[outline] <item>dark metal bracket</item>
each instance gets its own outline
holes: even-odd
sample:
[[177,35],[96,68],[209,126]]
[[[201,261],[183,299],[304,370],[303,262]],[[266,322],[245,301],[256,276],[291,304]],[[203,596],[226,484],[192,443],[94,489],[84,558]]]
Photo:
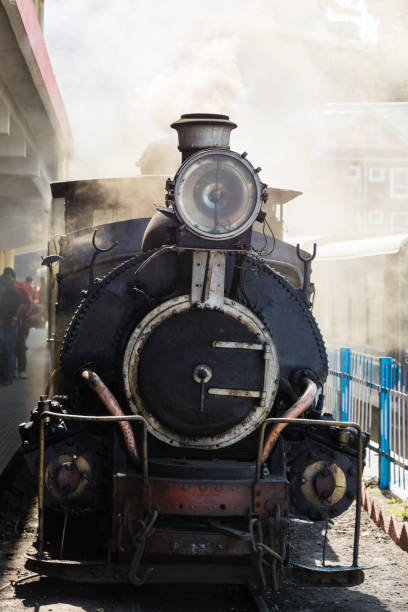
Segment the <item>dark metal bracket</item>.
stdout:
[[311,262],[315,259],[317,247],[316,243],[313,244],[313,253],[311,257],[303,257],[300,250],[300,244],[298,243],[296,247],[296,251],[298,259],[303,262],[304,266],[303,285],[301,292],[305,301],[309,307],[313,304],[309,301],[308,293],[308,289],[310,282],[311,266]]
[[110,251],[119,244],[118,240],[113,242],[110,247],[106,248],[101,248],[96,245],[96,235],[98,230],[95,228],[92,239],[92,244],[94,248],[94,252],[90,263],[90,267],[88,285],[88,291],[89,293],[95,281],[94,274],[94,268],[96,260],[100,253],[105,253]]

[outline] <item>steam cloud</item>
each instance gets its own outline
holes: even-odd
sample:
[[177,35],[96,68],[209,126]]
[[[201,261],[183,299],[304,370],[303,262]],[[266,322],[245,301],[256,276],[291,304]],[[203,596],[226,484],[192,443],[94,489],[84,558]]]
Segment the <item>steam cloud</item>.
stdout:
[[[167,150],[176,149],[176,133],[170,135],[169,124],[185,112],[219,112],[227,114],[240,125],[232,135],[232,149],[248,151],[252,162],[263,167],[262,178],[270,185],[298,189],[308,194],[287,207],[287,223],[293,232],[312,232],[312,221],[303,212],[320,196],[318,183],[310,184],[308,177],[317,135],[321,130],[323,105],[328,102],[391,100],[400,97],[404,57],[396,70],[392,47],[402,50],[405,37],[401,19],[407,10],[403,0],[386,6],[376,0],[324,0],[305,2],[301,0],[256,0],[250,4],[240,0],[207,0],[201,5],[183,0],[166,1],[126,0],[116,3],[105,0],[89,2],[47,0],[45,32],[50,53],[68,110],[76,146],[71,178],[133,176],[146,160],[145,148],[158,139],[167,138]],[[171,174],[178,159],[170,154],[167,164]],[[160,174],[167,165],[163,159],[157,162]],[[150,146],[150,171],[156,169]]]

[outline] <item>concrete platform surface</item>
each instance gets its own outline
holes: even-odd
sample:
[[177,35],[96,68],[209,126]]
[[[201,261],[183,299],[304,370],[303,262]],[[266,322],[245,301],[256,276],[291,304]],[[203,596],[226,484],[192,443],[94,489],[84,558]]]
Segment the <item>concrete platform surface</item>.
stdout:
[[20,438],[17,426],[22,422],[27,420],[40,395],[44,392],[48,376],[48,348],[46,344],[46,329],[38,329],[32,328],[27,339],[27,370],[28,378],[15,380],[11,386],[0,386],[0,474],[4,471],[20,445]]

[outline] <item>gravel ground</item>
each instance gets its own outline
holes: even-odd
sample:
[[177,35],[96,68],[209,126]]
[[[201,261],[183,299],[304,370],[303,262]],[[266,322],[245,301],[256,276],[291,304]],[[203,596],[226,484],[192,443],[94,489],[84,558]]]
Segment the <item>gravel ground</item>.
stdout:
[[[201,585],[147,585],[139,590],[127,585],[114,586],[82,585],[32,576],[24,569],[24,554],[35,537],[36,515],[33,490],[28,484],[24,464],[20,458],[12,471],[2,479],[0,501],[0,610],[44,612],[159,612],[225,611],[249,612],[255,608],[241,588]],[[363,612],[382,610],[396,612],[408,611],[408,556],[371,522],[363,511],[362,520],[360,564],[375,566],[365,572],[365,583],[351,588],[306,586],[290,573],[286,573],[279,595],[269,594],[266,599],[271,610],[308,612],[321,611],[338,612],[348,610]],[[354,514],[352,508],[329,527],[325,558],[329,564],[350,564]],[[293,560],[310,564],[321,561],[323,544],[322,525],[318,524],[297,526],[292,532]],[[12,584],[22,578],[27,580]]]

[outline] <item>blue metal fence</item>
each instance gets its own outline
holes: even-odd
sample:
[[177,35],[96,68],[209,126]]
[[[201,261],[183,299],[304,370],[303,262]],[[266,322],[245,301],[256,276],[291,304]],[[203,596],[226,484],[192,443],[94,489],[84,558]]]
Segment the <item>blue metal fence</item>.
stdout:
[[325,387],[326,405],[336,418],[358,422],[371,436],[367,461],[370,474],[378,475],[379,487],[390,489],[403,496],[408,494],[408,413],[407,368],[395,362],[389,357],[376,357],[355,352],[348,348],[329,350],[329,376]]

